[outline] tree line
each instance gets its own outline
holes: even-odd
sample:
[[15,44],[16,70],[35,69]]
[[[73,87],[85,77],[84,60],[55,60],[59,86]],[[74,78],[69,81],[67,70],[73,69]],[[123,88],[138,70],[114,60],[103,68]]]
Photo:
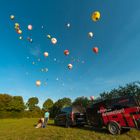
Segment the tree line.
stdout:
[[86,107],[91,104],[105,99],[110,99],[124,96],[128,96],[128,95],[132,96],[132,95],[136,96],[140,96],[140,82],[138,81],[137,81],[124,85],[126,86],[120,86],[116,89],[113,89],[109,92],[104,92],[99,94],[99,97],[92,101],[87,97],[80,97],[76,98],[72,103],[72,100],[69,98],[65,98],[67,97],[58,100],[55,102],[53,102],[53,100],[49,98],[44,101],[42,108],[41,108],[38,106],[39,100],[37,97],[32,97],[27,100],[26,104],[21,96],[12,96],[8,94],[0,94],[0,118],[10,118],[33,117],[39,117],[43,116],[45,110],[49,110],[51,117],[54,118],[59,111],[64,107],[74,105],[79,105],[85,107]]

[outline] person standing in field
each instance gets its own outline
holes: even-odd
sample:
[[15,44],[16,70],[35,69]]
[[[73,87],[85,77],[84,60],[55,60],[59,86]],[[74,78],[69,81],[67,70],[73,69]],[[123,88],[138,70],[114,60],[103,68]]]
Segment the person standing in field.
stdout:
[[48,110],[46,110],[44,116],[45,122],[44,123],[46,128],[49,118],[50,114]]

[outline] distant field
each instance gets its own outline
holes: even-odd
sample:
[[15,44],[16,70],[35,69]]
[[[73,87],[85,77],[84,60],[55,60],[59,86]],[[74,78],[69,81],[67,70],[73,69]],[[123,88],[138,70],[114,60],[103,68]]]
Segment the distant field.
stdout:
[[49,121],[49,124],[47,128],[35,129],[34,126],[38,120],[39,119],[1,119],[0,122],[0,140],[140,140],[140,131],[136,130],[132,130],[129,132],[118,136],[114,136],[110,134],[108,134],[106,130],[100,131],[94,130],[90,128],[84,127],[86,128],[77,128],[75,127],[71,128],[67,128],[56,126],[53,125],[53,121]]

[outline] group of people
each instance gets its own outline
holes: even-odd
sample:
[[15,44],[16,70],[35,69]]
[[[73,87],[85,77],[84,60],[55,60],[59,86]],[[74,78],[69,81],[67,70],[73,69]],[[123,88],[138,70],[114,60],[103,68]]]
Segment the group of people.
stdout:
[[49,114],[48,110],[46,110],[43,117],[39,119],[38,123],[35,128],[43,128],[47,127],[47,125],[49,118],[50,112]]

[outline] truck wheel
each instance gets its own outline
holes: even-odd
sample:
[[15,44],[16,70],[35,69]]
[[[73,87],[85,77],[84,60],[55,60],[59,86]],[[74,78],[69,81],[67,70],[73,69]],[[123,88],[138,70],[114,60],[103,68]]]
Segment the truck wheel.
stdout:
[[119,126],[120,125],[114,122],[110,122],[108,125],[108,130],[111,134],[116,135],[121,133],[121,131]]

